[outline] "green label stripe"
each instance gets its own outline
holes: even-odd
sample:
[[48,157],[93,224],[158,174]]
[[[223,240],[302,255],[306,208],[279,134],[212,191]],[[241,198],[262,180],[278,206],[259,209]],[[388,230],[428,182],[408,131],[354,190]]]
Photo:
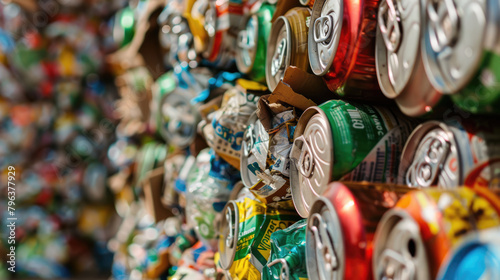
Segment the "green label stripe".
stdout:
[[255,237],[255,235],[262,223],[264,216],[263,214],[261,215],[257,215],[251,218],[240,223],[239,226],[238,240],[237,244],[235,257],[234,261],[242,259],[250,253],[250,246]]
[[389,129],[383,117],[376,108],[368,105],[349,103],[339,100],[331,100],[319,106],[325,113],[329,121],[332,131],[334,156],[333,171],[333,179],[337,180],[354,169],[368,154],[375,146],[382,137],[387,133]]

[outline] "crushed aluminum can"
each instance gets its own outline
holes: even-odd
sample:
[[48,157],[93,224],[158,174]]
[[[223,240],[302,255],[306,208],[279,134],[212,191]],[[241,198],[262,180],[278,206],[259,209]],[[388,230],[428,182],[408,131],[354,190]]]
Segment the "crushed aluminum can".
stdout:
[[347,175],[349,180],[396,183],[398,161],[404,144],[416,123],[396,111],[388,108],[365,105],[337,100],[331,100],[317,107],[311,107],[302,114],[295,131],[294,142],[290,155],[293,162],[291,169],[291,192],[297,210],[302,217],[307,217],[311,206],[317,196],[323,193],[331,181],[338,180]]
[[260,272],[249,262],[251,246],[264,220],[264,216],[266,212],[266,205],[256,198],[248,189],[244,189],[236,200],[230,202],[226,205],[222,219],[219,225],[219,231],[220,233],[218,250],[219,248],[220,258],[219,262],[222,269],[226,271],[229,276],[233,278],[244,279],[260,279]]
[[498,12],[498,4],[494,1],[483,0],[471,2],[422,0],[423,10],[423,37],[421,41],[422,54],[427,75],[433,86],[438,90],[446,94],[450,94],[456,105],[469,112],[486,114],[491,113],[499,113],[500,91],[499,85],[500,73],[496,66],[500,61],[500,42],[498,38],[499,27],[496,23],[499,17]]
[[[401,161],[399,175],[399,183],[415,187],[426,187],[435,186],[447,188],[454,188],[464,184],[467,174],[476,166],[500,155],[500,135],[498,129],[493,125],[476,118],[476,122],[466,121],[461,122],[453,121],[446,122],[428,121],[418,126],[409,137],[401,155]],[[494,169],[486,168],[480,175],[488,181],[493,180],[498,174],[493,173]]]
[[289,66],[295,66],[305,71],[310,70],[308,54],[307,37],[309,26],[309,21],[312,11],[308,8],[301,7],[291,9],[283,16],[278,17],[273,23],[269,37],[269,41],[267,49],[266,64],[265,72],[267,85],[270,91],[274,91],[279,82],[283,79],[285,71]]
[[420,116],[430,112],[441,100],[442,94],[432,86],[425,72],[420,46],[417,42],[420,40],[422,24],[421,15],[423,8],[420,1],[411,1],[405,2],[389,0],[381,0],[378,12],[378,24],[376,42],[376,69],[380,87],[385,96],[395,100],[402,112],[410,116]]
[[286,201],[282,202],[279,202],[276,207],[268,205],[267,206],[265,215],[259,230],[256,234],[250,249],[251,254],[249,262],[261,273],[270,256],[271,250],[271,234],[279,230],[285,229],[289,227],[300,219],[300,216],[296,213],[294,209],[290,210],[291,201]]
[[382,217],[375,233],[373,252],[373,275],[375,279],[384,279],[400,275],[413,279],[436,279],[439,268],[450,251],[466,234],[475,230],[481,230],[500,226],[500,214],[491,202],[482,195],[468,188],[459,188],[452,190],[444,190],[429,188],[408,193],[400,199],[394,208],[390,210]]
[[237,40],[236,59],[236,64],[240,72],[248,75],[251,80],[258,82],[265,82],[266,78],[265,72],[266,58],[266,54],[269,36],[271,29],[271,20],[275,10],[275,6],[263,2],[258,11],[250,15],[246,21],[243,29],[239,31]]
[[311,68],[314,74],[322,76],[328,87],[332,91],[347,98],[375,101],[384,100],[378,86],[375,63],[375,37],[377,24],[376,17],[379,0],[354,1],[340,0],[315,0],[313,7],[309,26],[308,45],[308,53]]
[[244,80],[240,79],[237,86],[231,88],[224,93],[224,99],[221,108],[212,114],[212,125],[203,127],[205,138],[209,146],[213,148],[215,152],[236,168],[240,170],[241,145],[248,120],[257,107],[256,101],[259,99],[251,93],[247,92],[243,86]]
[[306,250],[306,242],[305,237],[307,224],[307,220],[303,219],[283,230],[279,230],[271,234],[271,254],[266,265],[263,270],[262,275],[262,280],[267,280],[271,279],[276,280],[302,280],[307,279],[307,269],[305,252]]
[[240,165],[242,180],[246,187],[250,188],[259,182],[258,174],[265,171],[267,163],[267,157],[269,149],[269,135],[258,118],[256,113],[254,112],[249,120],[247,129],[245,131],[242,143],[242,149]]
[[[266,168],[262,170],[254,170],[256,176],[260,179],[256,184],[251,187],[251,191],[259,197],[263,199],[270,205],[274,205],[280,201],[292,199],[289,180],[291,161],[289,155],[292,147],[295,128],[297,121],[295,110],[291,109],[282,112],[272,116],[270,127],[266,133],[269,134],[269,146],[266,161]],[[256,169],[258,166],[252,166]]]
[[330,184],[328,189],[313,203],[308,220],[306,234],[306,253],[307,271],[309,279],[344,279],[348,280],[363,279],[372,279],[371,262],[371,248],[373,244],[373,235],[380,219],[386,212],[394,206],[399,199],[411,189],[403,186],[381,184],[359,183],[344,183],[336,182]]

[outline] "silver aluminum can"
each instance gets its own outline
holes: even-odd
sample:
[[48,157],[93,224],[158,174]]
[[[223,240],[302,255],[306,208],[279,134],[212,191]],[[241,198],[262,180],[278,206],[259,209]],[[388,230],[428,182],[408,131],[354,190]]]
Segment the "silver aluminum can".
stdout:
[[[400,169],[398,173],[400,174],[399,183],[414,187],[427,187],[436,186],[446,188],[454,188],[463,185],[466,177],[471,170],[476,166],[489,160],[500,156],[500,133],[497,129],[481,120],[476,120],[472,123],[464,123],[452,122],[446,123],[435,121],[426,122],[418,126],[411,134],[402,152]],[[482,178],[493,179],[492,169],[486,167],[483,171]]]
[[382,218],[376,231],[374,240],[375,245],[372,259],[373,263],[373,270],[374,278],[378,280],[397,275],[400,275],[401,279],[424,280],[431,279],[432,272],[429,266],[429,257],[427,253],[426,243],[422,237],[419,224],[408,212],[398,209],[391,209]]
[[457,93],[469,84],[479,69],[485,50],[493,51],[498,53],[499,45],[498,34],[499,30],[498,23],[500,10],[498,1],[480,0],[469,1],[451,0],[422,0],[424,13],[423,22],[423,37],[421,41],[422,53],[426,72],[433,86],[438,90],[447,94]]
[[245,131],[242,143],[242,149],[240,165],[242,181],[246,187],[250,188],[259,182],[260,178],[258,177],[258,173],[263,172],[266,168],[266,161],[269,148],[269,136],[261,122],[257,116],[257,115],[254,111],[248,122],[248,126]]
[[378,81],[381,89],[385,96],[395,100],[402,112],[410,116],[420,116],[430,111],[438,103],[442,96],[431,84],[426,74],[421,54],[419,41],[421,37],[421,15],[422,9],[420,0],[382,0],[379,5],[378,16],[378,24],[376,42],[376,66]]

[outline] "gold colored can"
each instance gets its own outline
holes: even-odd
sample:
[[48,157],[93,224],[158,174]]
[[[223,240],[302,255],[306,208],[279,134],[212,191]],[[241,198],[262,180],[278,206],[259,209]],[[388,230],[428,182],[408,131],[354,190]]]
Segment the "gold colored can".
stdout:
[[310,72],[308,53],[308,38],[309,24],[311,12],[310,8],[298,7],[290,10],[284,15],[277,18],[272,25],[267,52],[266,63],[266,79],[268,87],[272,92],[283,78],[285,71],[289,66],[295,66],[305,71]]

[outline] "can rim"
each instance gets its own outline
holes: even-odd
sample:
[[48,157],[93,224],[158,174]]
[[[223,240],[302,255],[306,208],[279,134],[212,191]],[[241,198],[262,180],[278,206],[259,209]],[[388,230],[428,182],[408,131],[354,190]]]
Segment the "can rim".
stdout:
[[331,216],[332,220],[335,224],[326,223],[330,232],[335,233],[335,237],[339,239],[339,244],[342,244],[340,248],[334,248],[335,251],[340,264],[339,268],[335,274],[340,275],[339,279],[344,278],[345,268],[345,258],[344,235],[342,230],[340,218],[337,213],[332,203],[325,197],[318,197],[313,204],[311,208],[311,215],[307,218],[306,239],[306,261],[308,265],[307,273],[309,279],[321,279],[317,270],[322,268],[318,267],[318,262],[316,257],[318,248],[314,243],[315,238],[311,234],[312,221],[313,214],[321,213],[321,210],[325,208]]
[[[296,161],[291,158],[290,171],[290,185],[293,203],[298,213],[301,217],[306,218],[309,216],[311,206],[308,207],[304,202],[302,196],[302,188],[298,180],[299,174]],[[326,113],[322,109],[317,106],[314,106],[309,108],[304,111],[297,124],[294,134],[294,143],[297,138],[302,135],[306,128],[309,121],[314,115],[319,114],[326,120],[330,127],[326,132],[329,139],[333,139],[331,125],[328,119]],[[331,156],[333,160],[334,158],[333,140],[332,142]],[[330,167],[330,179],[332,178],[331,169]],[[294,144],[292,144],[293,149]]]
[[[271,67],[274,54],[277,46],[279,42],[277,42],[277,36],[281,31],[284,25],[286,36],[286,40],[287,44],[285,62],[285,70],[290,66],[291,56],[291,50],[293,43],[291,34],[292,34],[291,26],[285,14],[285,15],[277,18],[272,25],[271,30],[269,37],[267,50],[266,54],[266,65],[265,70],[266,78],[266,82],[271,93],[276,88],[279,83],[279,80],[277,83],[276,78],[278,76],[273,76],[271,72]],[[271,38],[276,39],[271,41]]]
[[[431,130],[435,128],[439,128],[443,130],[446,134],[451,144],[456,147],[456,143],[454,134],[450,128],[448,124],[439,121],[433,120],[421,124],[416,127],[409,136],[404,147],[403,148],[401,154],[399,171],[398,172],[398,177],[399,177],[397,181],[399,184],[408,185],[406,181],[406,174],[409,167],[413,162],[417,149],[420,144],[420,140]],[[462,181],[462,176],[463,175],[459,174],[459,181]],[[458,153],[458,157],[460,158],[460,153]]]
[[[339,44],[340,40],[340,36],[343,25],[344,9],[343,0],[316,0],[313,5],[311,13],[310,22],[308,33],[308,52],[309,62],[312,70],[314,74],[319,76],[323,76],[329,72],[335,59]],[[328,1],[338,1],[338,5],[340,6],[340,10],[337,21],[338,27],[337,26],[338,33],[329,35],[332,39],[329,47],[331,54],[327,61],[325,66],[323,68],[320,62],[318,50],[318,44],[323,44],[320,42],[316,42],[315,38],[316,22],[318,20],[322,17],[322,11],[324,4]]]
[[225,251],[230,253],[220,254],[220,258],[219,261],[222,269],[226,270],[230,269],[233,263],[235,258],[239,232],[239,211],[237,205],[234,201],[229,201],[224,209],[223,213],[226,213],[230,207],[233,208],[235,220],[234,227],[234,231],[235,233],[233,237],[234,247],[228,249],[226,243],[225,244],[226,239],[223,235],[224,228],[227,224],[227,222],[224,215],[222,215],[223,219],[221,221],[221,225],[219,239],[219,252],[223,252],[224,250],[221,250],[221,244],[226,249]]
[[[244,22],[245,29],[241,30],[240,32],[244,30],[245,30],[246,32],[248,23],[250,20],[254,20],[255,24],[254,35],[255,41],[255,45],[253,49],[253,53],[251,56],[251,64],[247,65],[245,63],[242,58],[242,52],[243,52],[242,48],[238,46],[238,42],[237,44],[235,60],[236,60],[236,65],[239,71],[245,74],[249,74],[253,68],[255,61],[255,60],[257,53],[259,37],[258,38],[259,31],[261,27],[259,23],[257,14],[254,13],[246,18]],[[249,53],[251,52],[247,51],[245,51]]]

